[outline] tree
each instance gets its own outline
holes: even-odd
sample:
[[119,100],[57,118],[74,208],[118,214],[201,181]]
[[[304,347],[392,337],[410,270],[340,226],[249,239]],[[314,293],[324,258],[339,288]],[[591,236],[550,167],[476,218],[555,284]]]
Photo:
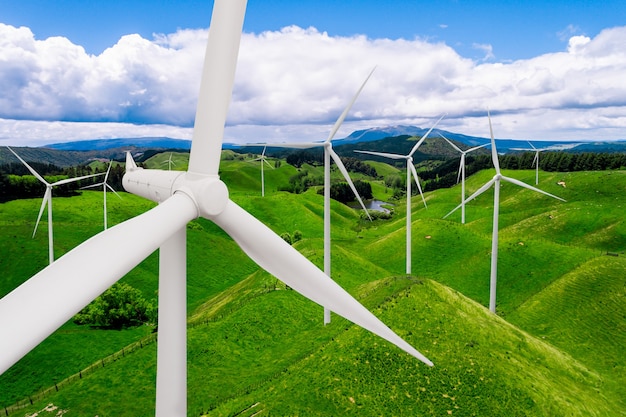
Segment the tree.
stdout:
[[147,302],[143,297],[141,291],[125,283],[116,283],[82,310],[78,314],[74,316],[74,322],[78,324],[86,324],[105,328],[118,329],[136,326],[146,323],[155,322],[157,310],[153,303]]

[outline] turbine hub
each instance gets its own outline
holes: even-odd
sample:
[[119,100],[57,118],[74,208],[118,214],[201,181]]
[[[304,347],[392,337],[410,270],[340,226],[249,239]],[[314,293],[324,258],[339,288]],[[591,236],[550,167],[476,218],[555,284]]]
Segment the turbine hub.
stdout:
[[224,210],[229,200],[229,194],[227,186],[220,180],[218,176],[206,176],[188,172],[181,179],[180,183],[175,185],[175,189],[174,193],[179,192],[185,193],[193,200],[197,207],[199,216],[210,219],[210,218],[219,214]]

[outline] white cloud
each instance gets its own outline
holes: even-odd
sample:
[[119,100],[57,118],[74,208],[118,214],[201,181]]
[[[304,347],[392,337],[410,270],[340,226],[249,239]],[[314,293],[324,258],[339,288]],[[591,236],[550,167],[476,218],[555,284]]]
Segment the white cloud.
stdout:
[[[370,39],[364,36],[332,37],[315,29],[292,26],[280,31],[244,34],[225,140],[237,142],[264,140],[322,139],[371,69],[378,66],[337,137],[347,136],[352,130],[389,124],[429,125],[440,113],[448,112],[442,128],[472,135],[486,135],[484,113],[489,106],[500,129],[497,136],[519,138],[624,138],[626,111],[626,51],[626,27],[607,28],[595,37],[571,36],[566,50],[515,62],[495,62],[490,45],[476,45],[485,52],[486,62],[463,58],[449,45],[417,39]],[[0,142],[59,140],[136,135],[188,137],[193,120],[206,39],[205,30],[183,30],[149,40],[136,35],[127,35],[96,57],[64,38],[35,39],[30,29],[0,24],[0,119]]]

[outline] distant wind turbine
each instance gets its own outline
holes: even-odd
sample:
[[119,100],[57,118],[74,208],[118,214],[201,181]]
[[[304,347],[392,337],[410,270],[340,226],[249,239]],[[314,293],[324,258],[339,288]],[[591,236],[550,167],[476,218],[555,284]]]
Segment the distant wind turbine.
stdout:
[[109,161],[109,165],[106,172],[103,182],[91,185],[81,188],[85,189],[90,188],[94,188],[99,186],[103,186],[103,201],[104,223],[104,230],[108,229],[107,228],[107,188],[114,193],[117,197],[121,199],[121,197],[107,182],[110,170],[112,165],[112,161]]
[[29,165],[14,151],[9,147],[7,147],[26,167],[31,173],[35,177],[47,187],[43,197],[41,206],[33,233],[33,239],[35,235],[44,210],[47,204],[48,212],[48,229],[49,251],[49,262],[51,265],[54,261],[53,234],[52,209],[52,188],[61,185],[101,175],[101,173],[78,177],[65,179],[51,183],[48,182]]
[[532,147],[535,152],[535,157],[534,155],[533,163],[536,167],[536,185],[538,185],[538,180],[539,160],[539,153],[547,149],[539,149],[534,146],[529,140],[528,142],[531,147]]
[[406,160],[407,170],[407,178],[406,183],[407,187],[406,234],[406,274],[411,275],[411,175],[412,173],[423,201],[425,207],[427,207],[422,191],[419,180],[413,161],[413,155],[419,147],[439,122],[445,115],[444,113],[437,121],[415,145],[407,155],[396,154],[370,151],[355,150],[355,152],[374,155],[391,159],[398,160],[402,159]]
[[176,166],[176,164],[172,159],[172,153],[171,151],[169,157],[167,161],[162,162],[162,165],[168,164],[168,170],[171,170],[172,165]]
[[[340,158],[332,148],[332,141],[336,133],[356,100],[375,69],[375,66],[368,75],[358,90],[335,123],[327,139],[323,142],[282,143],[278,144],[267,144],[272,147],[304,149],[315,147],[324,147],[324,271],[330,278],[331,272],[331,261],[330,222],[330,190],[331,186],[330,177],[330,162],[331,158],[335,163],[350,187],[369,219],[371,222],[371,217],[350,177],[348,172]],[[330,323],[330,310],[324,306],[324,324]]]
[[253,162],[260,161],[261,169],[261,174],[262,192],[262,196],[263,198],[265,193],[264,190],[265,190],[264,183],[264,164],[265,164],[269,165],[267,166],[273,169],[271,165],[267,160],[266,155],[265,157],[266,147],[268,146],[264,146],[262,153],[260,157],[252,160],[248,162]]
[[457,179],[457,185],[460,177],[462,185],[461,188],[462,201],[461,205],[462,215],[462,224],[465,224],[465,202],[464,204],[465,196],[465,164],[466,154],[483,147],[490,145],[490,142],[479,146],[473,147],[464,151],[457,146],[440,133],[440,136],[450,144],[454,148],[461,153],[460,164]]
[[485,184],[463,202],[444,217],[446,218],[464,204],[474,199],[492,186],[494,186],[494,207],[493,222],[490,281],[490,295],[489,308],[494,314],[496,311],[497,266],[498,248],[498,226],[499,204],[501,180],[503,180],[527,189],[552,197],[561,201],[566,201],[561,198],[531,186],[518,180],[501,175],[497,151],[495,143],[490,115],[488,111],[489,124],[491,139],[491,146],[492,158],[496,173],[492,179]]

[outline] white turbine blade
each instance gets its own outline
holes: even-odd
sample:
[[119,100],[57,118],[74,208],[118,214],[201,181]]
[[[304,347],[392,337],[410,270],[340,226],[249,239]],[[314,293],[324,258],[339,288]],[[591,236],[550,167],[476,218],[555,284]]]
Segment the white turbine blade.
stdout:
[[488,112],[488,116],[490,132],[491,141],[492,149],[491,148],[492,154],[492,160],[497,174],[501,174],[498,156],[492,127],[492,124],[489,111]]
[[443,134],[439,133],[439,135],[455,149],[459,152],[462,153],[464,152],[457,146],[452,142],[446,138]]
[[104,186],[110,190],[112,192],[119,198],[122,199],[120,195],[108,184],[105,183]]
[[534,166],[538,161],[539,151],[536,151],[535,155],[533,159],[532,165],[530,166]]
[[493,183],[494,185],[495,179],[495,177],[489,181],[480,188],[474,193],[457,206],[451,211],[443,217],[445,219],[465,204],[466,204],[477,197],[485,191],[490,188]]
[[[43,197],[41,206],[36,223],[33,233],[32,237],[34,238],[35,235],[44,210],[51,196],[51,188],[46,186],[46,190]],[[50,209],[49,206],[48,209]]]
[[529,141],[526,142],[531,146],[531,147],[533,150],[537,150],[536,146],[535,148],[534,145]]
[[329,148],[328,150],[333,160],[346,180],[352,191],[363,209],[368,217],[371,222],[372,219],[359,194],[354,184],[351,179],[347,170],[342,162],[340,158],[332,148]]
[[443,118],[445,115],[444,113],[427,132],[422,137],[416,144],[412,149],[408,155],[408,156],[412,156],[417,150],[419,147],[431,132]]
[[302,142],[298,143],[276,143],[270,144],[267,146],[272,147],[287,148],[302,149],[306,149],[310,148],[323,146],[325,144],[322,142]]
[[40,175],[29,165],[14,151],[9,147],[7,145],[7,147],[27,168],[31,173],[34,176],[40,181],[45,184],[48,185],[49,183]]
[[132,156],[130,151],[126,151],[125,168],[125,172],[129,172],[140,169],[144,169],[143,168],[139,168],[136,164]]
[[490,143],[485,143],[485,144],[474,147],[471,148],[465,151],[466,154],[473,151],[490,145]]
[[463,167],[464,163],[464,159],[463,154],[460,159],[460,162],[457,177],[457,184],[458,184],[460,180]]
[[93,184],[86,186],[80,187],[80,189],[84,189],[93,188],[105,185],[104,183],[96,183],[98,184]]
[[232,237],[250,258],[267,271],[306,297],[394,344],[403,350],[432,367],[432,362],[425,357],[397,335],[337,284],[295,249],[262,223],[233,202],[229,201],[225,209],[212,220]]
[[269,168],[273,169],[274,167],[268,162],[266,158],[263,158],[262,160]]
[[214,3],[197,107],[189,163],[188,172],[214,176],[218,174],[225,123],[233,88],[235,72],[246,6],[246,0],[228,0]]
[[64,179],[51,184],[52,186],[56,186],[65,184],[78,181],[81,180],[98,176],[105,175],[102,173],[96,173],[98,174],[93,174],[79,177],[71,178]]
[[354,150],[354,152],[359,153],[367,154],[394,159],[406,159],[406,156],[397,154],[395,154],[380,152],[372,151]]
[[103,183],[106,183],[108,179],[109,174],[112,166],[112,161],[110,161],[104,178]]
[[567,201],[562,198],[541,190],[516,179],[504,176],[501,176],[502,179],[509,182],[536,192],[546,195],[564,202]]
[[[418,190],[423,201],[425,208],[427,208],[427,205],[419,182],[419,178],[417,174],[417,172],[412,162],[413,161],[408,160],[408,165],[411,170],[413,176],[418,188]],[[411,196],[407,196],[408,200]]]
[[376,68],[375,66],[370,72],[364,81],[342,113],[335,123],[326,141],[326,142],[330,142],[334,137],[339,128],[353,105],[367,82]]
[[[109,287],[154,251],[174,233],[184,227],[191,220],[197,217],[196,205],[182,193],[173,196],[153,209],[96,235],[60,258],[0,300],[0,352],[0,375]],[[87,280],[84,271],[90,271]],[[93,265],[107,265],[101,268]]]

